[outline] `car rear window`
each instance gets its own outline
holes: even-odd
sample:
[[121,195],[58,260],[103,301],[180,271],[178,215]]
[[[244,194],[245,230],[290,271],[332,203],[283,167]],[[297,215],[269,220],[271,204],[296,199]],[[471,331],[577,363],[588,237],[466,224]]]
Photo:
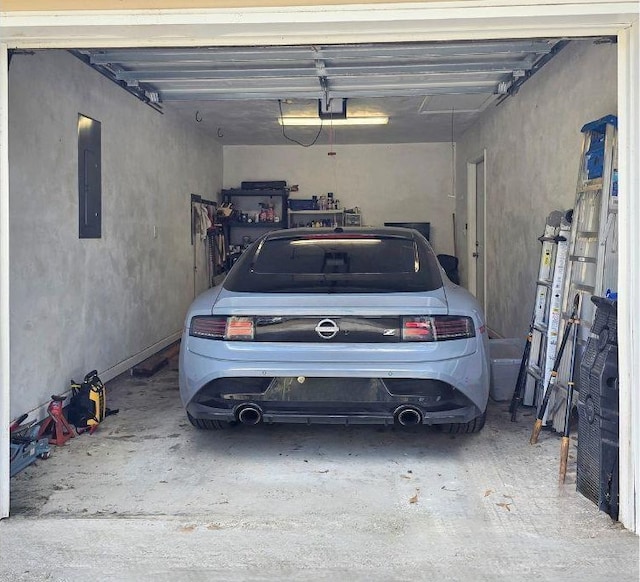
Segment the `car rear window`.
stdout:
[[225,280],[224,287],[232,291],[263,292],[381,292],[428,291],[443,286],[436,258],[428,245],[416,237],[369,234],[355,235],[334,233],[313,235],[266,237],[246,251]]

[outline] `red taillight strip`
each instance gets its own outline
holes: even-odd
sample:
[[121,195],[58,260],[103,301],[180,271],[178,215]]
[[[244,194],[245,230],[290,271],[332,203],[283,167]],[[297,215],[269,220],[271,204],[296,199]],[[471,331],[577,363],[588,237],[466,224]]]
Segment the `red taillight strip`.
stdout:
[[350,239],[356,240],[361,239],[380,240],[380,238],[373,235],[361,233],[323,233],[321,234],[312,234],[308,235],[303,238],[291,238],[290,241],[301,240],[308,240],[310,239],[317,240]]

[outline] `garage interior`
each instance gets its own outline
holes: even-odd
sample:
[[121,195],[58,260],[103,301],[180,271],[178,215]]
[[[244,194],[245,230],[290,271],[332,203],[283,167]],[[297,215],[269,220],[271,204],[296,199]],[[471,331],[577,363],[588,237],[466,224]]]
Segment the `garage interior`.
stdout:
[[[146,380],[128,376],[132,367],[177,342],[190,300],[224,274],[213,271],[209,247],[193,228],[192,194],[220,203],[222,191],[252,180],[286,180],[302,200],[332,192],[345,208],[360,208],[363,224],[428,221],[435,252],[458,256],[463,284],[483,296],[489,326],[496,338],[525,338],[529,323],[540,254],[539,239],[548,213],[574,206],[582,125],[618,111],[617,46],[613,37],[575,38],[557,37],[505,41],[491,72],[456,69],[449,55],[433,86],[409,89],[407,67],[384,85],[359,61],[365,85],[342,87],[330,74],[330,54],[323,63],[315,46],[299,81],[268,88],[265,78],[243,85],[240,73],[214,80],[217,94],[206,93],[201,80],[164,81],[138,73],[142,49],[21,49],[12,53],[8,75],[10,227],[11,360],[11,419],[25,412],[44,419],[49,398],[95,367],[109,387],[109,405],[122,410],[93,435],[78,438],[11,480],[13,519],[1,525],[43,538],[53,522],[64,537],[80,539],[77,522],[89,533],[111,532],[99,565],[105,569],[124,544],[142,551],[141,566],[130,548],[113,579],[169,576],[181,563],[196,564],[200,546],[211,551],[200,568],[244,580],[257,573],[293,575],[298,567],[283,549],[315,529],[302,548],[310,556],[307,575],[318,579],[333,564],[332,574],[366,577],[374,570],[382,577],[430,566],[444,579],[460,579],[438,565],[442,551],[463,573],[490,580],[536,575],[552,580],[570,564],[576,578],[619,571],[621,579],[637,580],[637,539],[575,492],[575,453],[567,485],[557,493],[558,437],[551,432],[529,449],[530,410],[510,424],[506,403],[491,403],[488,431],[469,439],[394,430],[263,427],[221,435],[194,432],[181,414],[173,365]],[[78,238],[78,113],[99,121],[102,129],[102,237]],[[284,114],[307,115],[330,94],[334,100],[346,99],[349,115],[388,114],[388,128],[324,127],[311,148],[287,140],[277,119]],[[467,165],[484,163],[486,186],[484,283],[471,262]],[[25,562],[4,560],[4,573],[26,581],[25,564],[40,574],[62,575],[62,567],[40,564],[36,551],[28,550]],[[291,127],[284,132],[304,144],[311,143],[319,129]],[[389,45],[363,45],[370,60],[389,58]],[[352,541],[338,551],[331,533],[345,527]],[[271,534],[280,543],[256,552],[252,544]],[[238,546],[241,567],[223,551],[216,544]],[[514,547],[519,556],[496,576],[497,566]],[[488,529],[496,534],[491,551],[477,540]],[[81,575],[80,552],[72,552],[71,577]],[[252,59],[283,53],[284,47],[266,47]],[[390,545],[399,551],[391,562],[379,558]],[[158,547],[141,540],[143,536],[166,537]],[[557,547],[569,537],[572,543],[565,554]],[[166,50],[169,60],[187,49]],[[169,553],[165,567],[151,564]],[[286,518],[278,514],[284,505],[292,510]],[[606,559],[592,558],[606,546]],[[173,66],[184,73],[189,63]]]

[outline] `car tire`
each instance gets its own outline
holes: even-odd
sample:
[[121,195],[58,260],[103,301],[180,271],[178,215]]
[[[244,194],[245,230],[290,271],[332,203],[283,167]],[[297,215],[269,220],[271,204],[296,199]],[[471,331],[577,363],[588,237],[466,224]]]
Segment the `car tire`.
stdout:
[[192,417],[188,412],[187,414],[188,418],[191,424],[195,427],[201,430],[220,430],[228,427],[230,423],[222,421],[207,419],[196,419]]
[[466,423],[451,423],[439,425],[441,431],[450,434],[462,434],[477,433],[481,431],[485,424],[486,418],[486,410],[481,415]]

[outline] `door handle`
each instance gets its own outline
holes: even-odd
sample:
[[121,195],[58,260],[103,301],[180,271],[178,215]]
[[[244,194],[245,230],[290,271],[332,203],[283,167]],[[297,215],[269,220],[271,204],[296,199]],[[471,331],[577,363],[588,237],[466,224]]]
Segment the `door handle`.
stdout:
[[479,253],[475,252],[473,254],[472,252],[472,256],[473,258],[477,258],[479,257]]

